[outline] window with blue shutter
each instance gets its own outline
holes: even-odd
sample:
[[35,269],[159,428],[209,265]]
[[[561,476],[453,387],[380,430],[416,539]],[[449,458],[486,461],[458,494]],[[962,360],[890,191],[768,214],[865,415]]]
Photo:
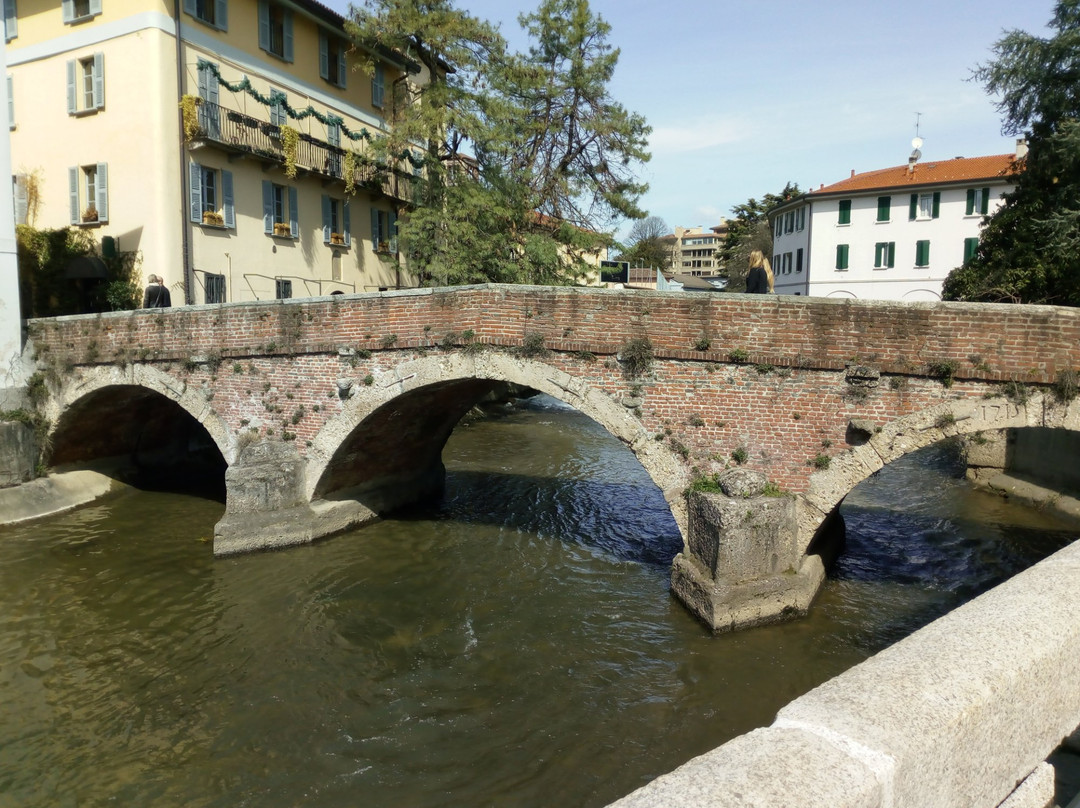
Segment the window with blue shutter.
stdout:
[[382,65],[376,64],[374,67],[374,72],[371,81],[372,103],[374,107],[381,108],[384,106],[385,84],[385,72]]
[[189,164],[189,213],[191,222],[201,223],[203,207],[202,202],[202,166],[193,162]]
[[351,247],[351,224],[350,220],[351,214],[350,202],[347,197],[343,202],[342,210],[343,246],[347,247]]
[[274,205],[273,184],[268,180],[262,180],[263,200],[263,214],[264,232],[267,234],[273,234],[273,227],[275,222],[274,215]]
[[227,0],[184,0],[183,5],[184,12],[204,23],[223,31],[227,30]]
[[298,215],[297,188],[289,186],[288,190],[289,210],[289,219],[291,236],[295,239],[299,237],[300,232],[298,222]]
[[198,107],[199,126],[208,138],[220,139],[220,125],[221,113],[219,103],[220,86],[217,75],[211,63],[203,62],[198,68],[198,86],[199,96],[203,101]]
[[5,41],[9,41],[17,36],[17,21],[16,0],[4,0],[4,13]]
[[371,230],[372,250],[377,253],[380,252],[380,218],[380,211],[372,206],[370,211],[371,217]]
[[69,167],[69,203],[70,223],[74,225],[82,222],[80,207],[80,188],[79,179],[80,169],[77,167]]
[[287,100],[287,94],[282,91],[271,88],[269,96],[270,98],[270,121],[273,126],[282,126],[287,124],[287,114],[286,110]]
[[263,207],[264,233],[280,237],[298,239],[299,235],[297,189],[293,187],[276,184],[268,180],[263,180]]
[[107,163],[98,163],[96,166],[96,201],[98,213],[98,221],[103,222],[107,221],[109,217]]
[[264,50],[286,61],[293,62],[293,20],[291,11],[279,4],[268,0],[260,0],[258,6],[258,21],[259,47]]
[[233,176],[231,171],[221,170],[220,173],[221,178],[222,200],[222,213],[225,227],[231,229],[236,228],[235,215],[235,208],[233,186]]
[[332,228],[332,213],[333,201],[329,196],[324,194],[321,198],[322,215],[323,237],[324,243],[329,244],[331,240]]
[[101,0],[61,0],[63,22],[67,24],[73,24],[85,21],[102,13],[102,5]]
[[319,62],[320,76],[325,80],[339,87],[345,87],[345,55],[346,45],[341,39],[328,33],[324,30],[319,30]]
[[18,174],[13,178],[14,188],[15,224],[28,224],[29,195],[28,192],[28,176],[25,174]]

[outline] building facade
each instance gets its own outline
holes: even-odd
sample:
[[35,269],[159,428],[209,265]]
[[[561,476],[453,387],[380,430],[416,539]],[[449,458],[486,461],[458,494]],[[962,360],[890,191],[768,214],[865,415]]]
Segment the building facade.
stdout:
[[940,300],[943,283],[948,274],[975,253],[983,220],[1001,207],[1003,195],[1014,187],[1013,177],[1025,149],[1020,142],[1016,153],[921,163],[914,155],[907,165],[856,174],[842,181],[802,195],[776,208],[770,215],[774,243],[772,260],[777,294],[915,301]]
[[670,241],[672,253],[671,258],[671,268],[673,272],[697,277],[704,276],[712,276],[718,273],[722,268],[715,254],[726,236],[728,224],[722,219],[718,225],[706,229],[700,226],[690,228],[676,227]]
[[163,275],[175,302],[205,303],[368,291],[416,284],[400,266],[395,220],[409,208],[419,161],[410,155],[378,156],[373,143],[388,131],[402,83],[416,81],[417,66],[387,51],[353,49],[340,15],[312,0],[180,0],[5,0],[10,132],[17,221],[43,228],[70,226],[91,230],[104,251],[138,252],[142,275]]

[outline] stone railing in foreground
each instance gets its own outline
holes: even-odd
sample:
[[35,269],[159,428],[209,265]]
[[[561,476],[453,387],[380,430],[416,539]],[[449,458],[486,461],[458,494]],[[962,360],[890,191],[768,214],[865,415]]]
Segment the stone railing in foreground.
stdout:
[[745,734],[663,776],[608,808],[734,808],[791,806],[817,808],[1046,808],[1054,797],[1054,772],[1044,761],[1080,723],[1080,541],[1075,543],[782,708],[772,726]]

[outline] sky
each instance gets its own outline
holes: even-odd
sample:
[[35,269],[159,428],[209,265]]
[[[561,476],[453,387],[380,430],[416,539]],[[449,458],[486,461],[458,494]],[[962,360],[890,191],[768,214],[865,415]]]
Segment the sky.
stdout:
[[[846,179],[850,174],[906,164],[918,124],[924,161],[1013,152],[1016,136],[1001,134],[1001,117],[992,98],[970,77],[973,68],[993,58],[992,47],[1006,30],[1020,29],[1043,37],[1053,12],[1053,0],[738,0],[685,0],[669,4],[652,0],[591,0],[591,9],[611,25],[609,40],[621,53],[610,89],[612,98],[649,121],[651,158],[638,173],[650,186],[641,203],[650,215],[660,216],[670,227],[714,226],[738,204],[781,190],[789,180],[805,191]],[[534,9],[540,0],[457,0],[456,6],[499,26],[513,48],[524,50],[528,45],[516,18]],[[329,0],[328,5],[347,14],[346,0]],[[624,223],[616,232],[624,236],[631,225]]]

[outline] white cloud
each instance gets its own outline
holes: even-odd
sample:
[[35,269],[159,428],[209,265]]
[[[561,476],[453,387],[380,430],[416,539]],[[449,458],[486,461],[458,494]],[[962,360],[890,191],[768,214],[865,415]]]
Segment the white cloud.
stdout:
[[684,125],[676,126],[656,126],[649,139],[650,148],[655,155],[669,155],[714,148],[744,140],[750,133],[749,128],[739,121],[727,119],[711,118],[701,119],[687,115]]

